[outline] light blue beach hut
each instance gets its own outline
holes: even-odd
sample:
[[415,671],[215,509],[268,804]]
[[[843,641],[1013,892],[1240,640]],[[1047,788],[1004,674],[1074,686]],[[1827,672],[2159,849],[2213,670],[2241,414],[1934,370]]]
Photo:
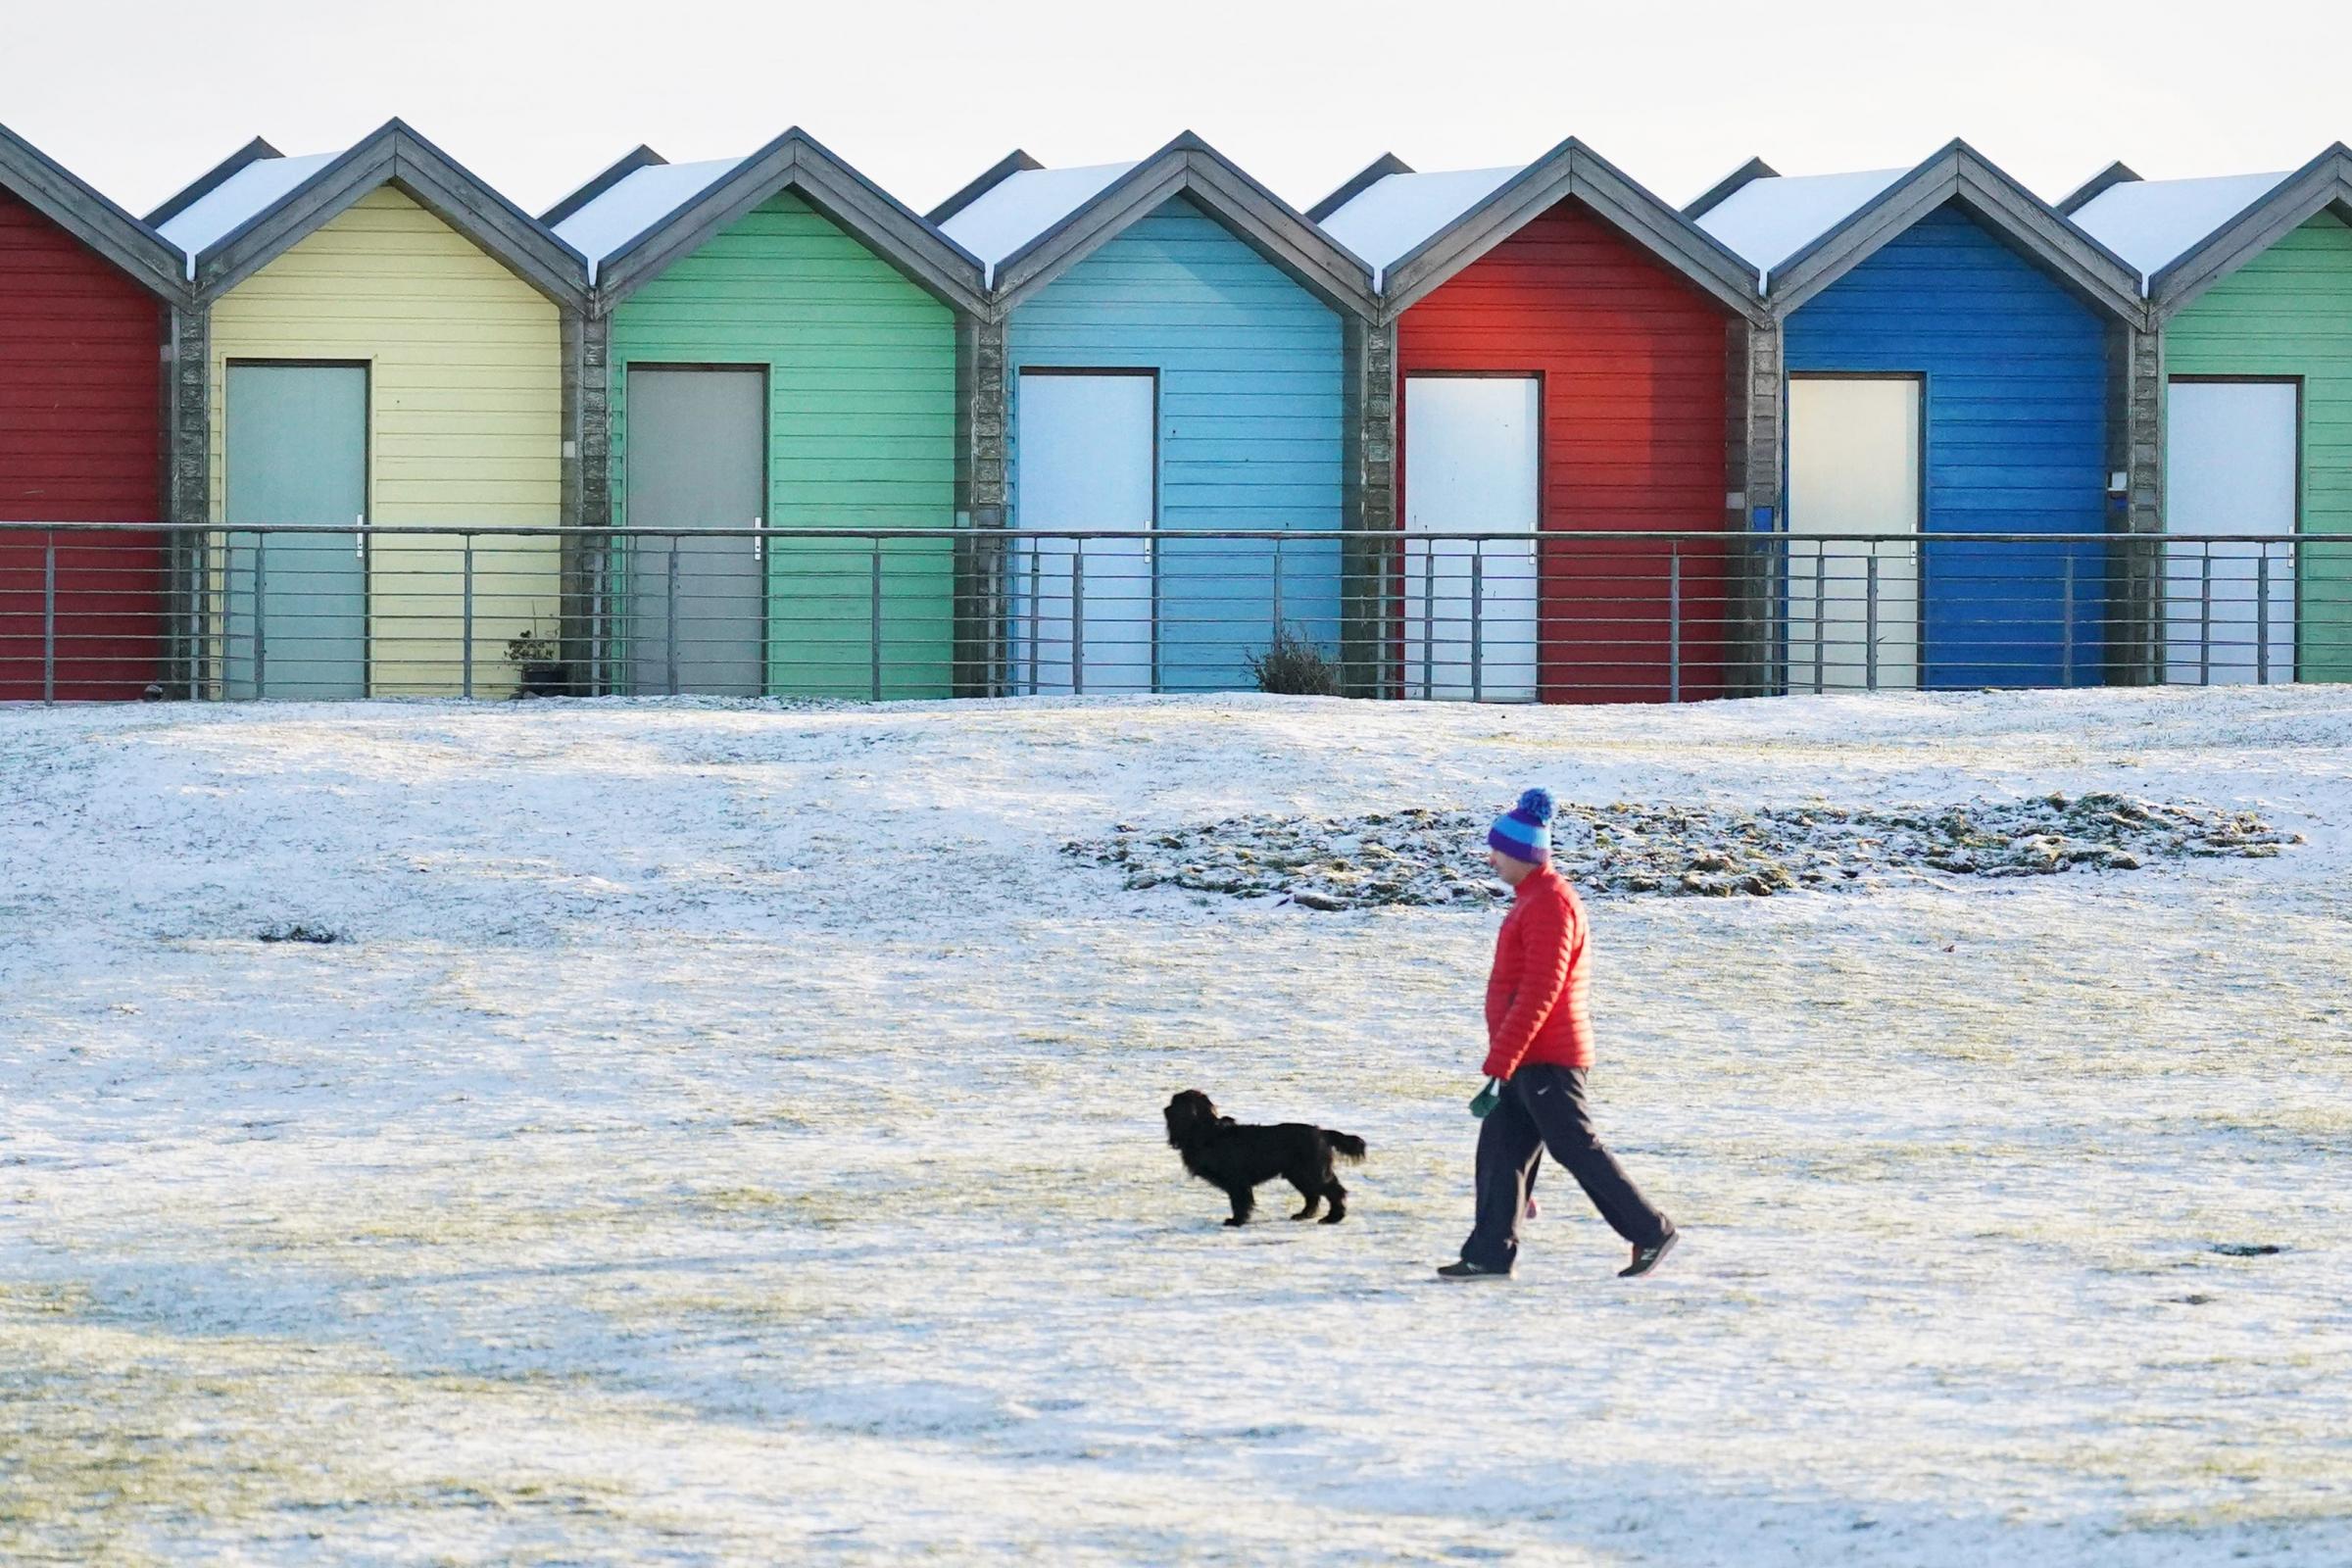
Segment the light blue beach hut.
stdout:
[[[1349,517],[1348,432],[1356,413],[1346,367],[1351,333],[1372,320],[1376,309],[1369,270],[1298,212],[1189,133],[1137,163],[1048,170],[1016,151],[927,216],[985,265],[996,317],[1004,322],[1010,525],[1022,529],[1147,531],[1151,537],[1019,543],[1006,555],[1007,686],[1015,692],[1201,691],[1249,686],[1249,659],[1281,623],[1336,655],[1342,635],[1342,550],[1329,535]],[[1285,538],[1250,541],[1185,537],[1193,530],[1264,530]]]

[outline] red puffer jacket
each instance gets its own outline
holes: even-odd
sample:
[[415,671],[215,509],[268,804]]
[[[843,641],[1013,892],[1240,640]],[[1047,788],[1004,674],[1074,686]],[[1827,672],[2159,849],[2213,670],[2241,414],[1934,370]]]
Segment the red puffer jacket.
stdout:
[[1589,1069],[1592,1060],[1586,961],[1587,920],[1575,891],[1550,866],[1543,866],[1521,881],[1499,932],[1485,1005],[1491,1047],[1483,1069],[1488,1076],[1506,1080],[1527,1062]]

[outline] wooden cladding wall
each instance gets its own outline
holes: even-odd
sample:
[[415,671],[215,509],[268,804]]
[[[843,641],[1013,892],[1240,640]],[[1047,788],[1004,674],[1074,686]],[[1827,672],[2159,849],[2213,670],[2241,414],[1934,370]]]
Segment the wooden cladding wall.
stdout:
[[[153,295],[7,190],[0,188],[0,521],[161,521],[163,443],[161,364],[165,309]],[[0,542],[0,700],[134,698],[158,677],[164,653],[163,546],[159,535],[134,532],[56,544],[57,598],[53,687],[44,681],[49,536],[12,533]]]
[[[1403,314],[1399,325],[1399,377],[1455,371],[1535,374],[1542,380],[1541,530],[1551,535],[1592,530],[1718,528],[1725,522],[1727,315],[1694,286],[1581,204],[1569,200],[1539,217]],[[1660,701],[1669,696],[1669,638],[1676,633],[1668,548],[1638,543],[1563,544],[1542,546],[1539,684],[1544,701]],[[1723,553],[1684,549],[1680,568],[1682,697],[1720,696],[1725,682],[1726,571]],[[1410,448],[1400,451],[1398,508],[1409,482]]]

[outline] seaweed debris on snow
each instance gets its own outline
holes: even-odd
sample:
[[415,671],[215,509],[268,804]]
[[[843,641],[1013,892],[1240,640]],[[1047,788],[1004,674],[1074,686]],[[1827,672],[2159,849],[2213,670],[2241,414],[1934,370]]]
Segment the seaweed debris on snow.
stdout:
[[[1814,805],[1747,809],[1693,806],[1562,804],[1553,824],[1554,863],[1588,896],[1749,896],[1871,888],[1893,876],[1925,874],[2000,878],[2082,870],[2129,872],[2155,861],[2223,857],[2267,858],[2303,839],[2247,810],[2153,802],[2095,792],[1886,809]],[[1061,852],[1075,860],[1119,870],[1129,890],[1164,886],[1242,898],[1279,897],[1321,911],[1391,906],[1478,907],[1506,895],[1484,861],[1488,813],[1462,809],[1412,808],[1339,818],[1252,814],[1186,828],[1122,828],[1106,839],[1067,842]]]

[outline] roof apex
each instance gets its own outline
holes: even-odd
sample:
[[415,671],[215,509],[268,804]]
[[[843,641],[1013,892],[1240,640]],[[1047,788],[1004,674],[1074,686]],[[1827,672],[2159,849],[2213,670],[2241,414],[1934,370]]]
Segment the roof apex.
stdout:
[[346,199],[295,221],[289,215],[299,199],[345,183],[357,169],[383,165],[358,194],[386,185],[445,180],[456,188],[446,194],[459,211],[444,210],[437,198],[426,202],[436,216],[554,300],[575,309],[584,301],[587,284],[587,259],[486,181],[396,115],[186,258],[200,297],[231,288],[349,205]]
[[2323,196],[2314,211],[2335,210],[2352,220],[2352,149],[2339,139],[2326,147],[2147,277],[2147,289],[2156,320],[2164,320],[2278,238],[2281,213],[2300,209],[2314,194],[2305,188],[2314,178],[2328,175],[2332,168],[2332,189]]
[[1602,220],[1735,314],[1760,319],[1764,307],[1756,287],[1754,270],[1739,256],[1574,134],[1509,173],[1380,267],[1379,282],[1386,314],[1405,311],[1535,216],[1529,203],[1576,199],[1597,213]]
[[[978,258],[796,123],[784,130],[709,181],[684,195],[645,225],[592,260],[593,310],[607,312],[764,197],[775,190],[796,189],[821,214],[927,292],[956,311],[975,314],[984,308],[983,269]],[[762,194],[749,199],[742,192],[755,186]]]
[[179,253],[159,233],[31,143],[0,123],[0,185],[155,294],[173,302],[186,298]]
[[[1142,214],[1116,219],[1100,217],[1137,189],[1174,178],[1179,192],[1205,199],[1226,226],[1336,309],[1370,320],[1378,311],[1369,266],[1199,134],[1185,129],[1101,186],[1076,206],[997,259],[986,273],[999,310],[1007,310]],[[1219,176],[1241,187],[1239,193],[1217,188]],[[1205,177],[1195,171],[1195,159],[1214,172]]]
[[[1919,186],[1948,174],[1955,184],[1945,199],[1957,196],[2033,253],[2075,293],[2133,323],[2144,318],[2136,270],[2119,255],[2073,222],[1964,139],[1955,137],[1769,269],[1769,296],[1790,310],[1875,253],[1882,241],[1864,226],[1870,216],[1912,193]],[[1992,195],[1972,198],[1960,178],[1963,172],[1974,172]],[[1783,284],[1792,273],[1796,278],[1791,305]],[[2079,245],[2084,254],[2069,254],[2069,245]]]

